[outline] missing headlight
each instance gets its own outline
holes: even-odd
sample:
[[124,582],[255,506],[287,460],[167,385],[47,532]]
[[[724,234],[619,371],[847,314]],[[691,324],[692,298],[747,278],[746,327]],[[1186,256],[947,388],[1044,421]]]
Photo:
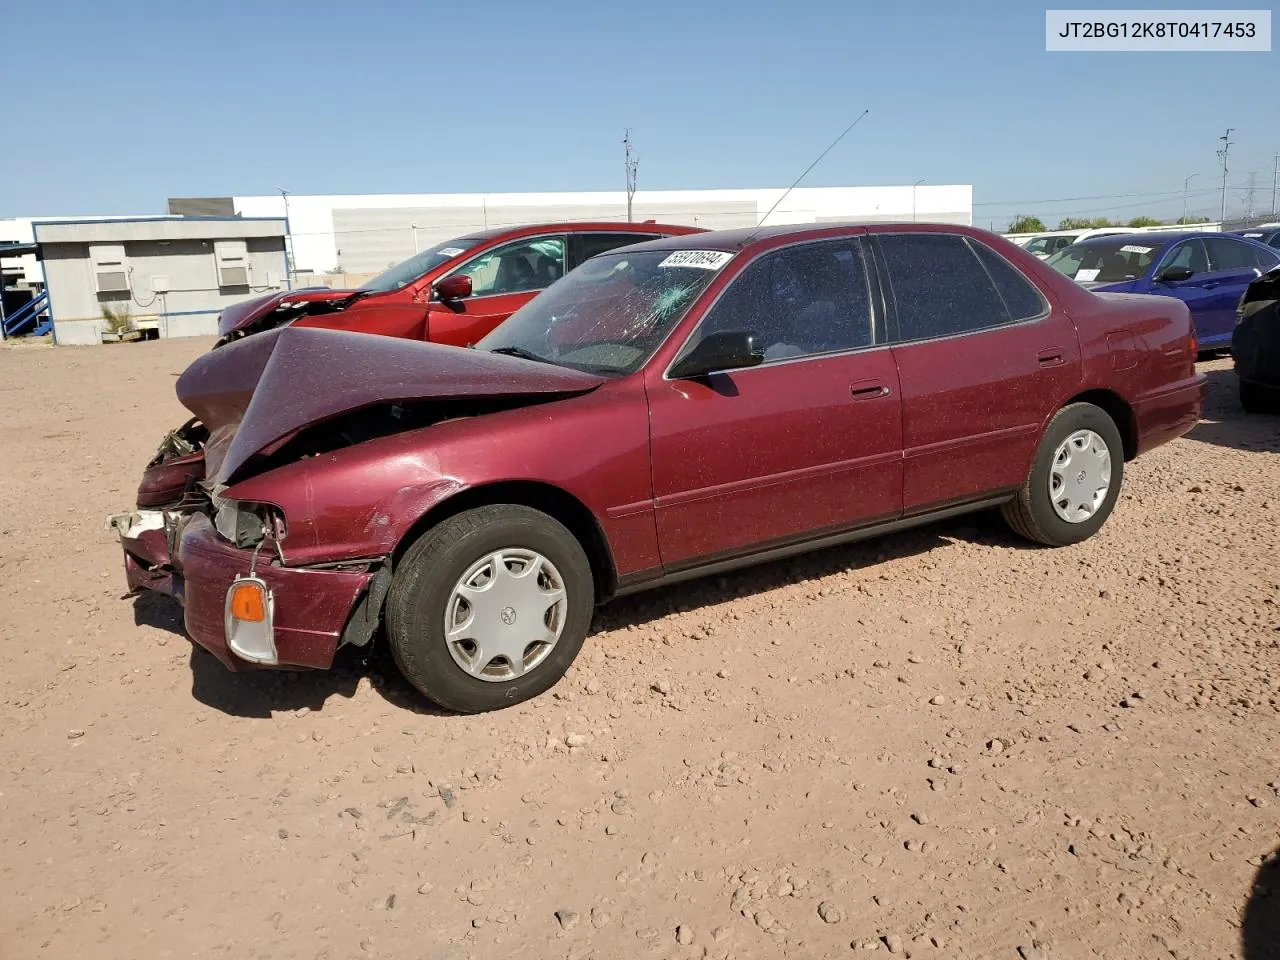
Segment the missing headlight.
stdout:
[[283,539],[283,520],[268,505],[224,499],[220,500],[214,519],[214,527],[222,537],[242,548],[252,547],[262,542],[266,529],[271,529],[275,539]]

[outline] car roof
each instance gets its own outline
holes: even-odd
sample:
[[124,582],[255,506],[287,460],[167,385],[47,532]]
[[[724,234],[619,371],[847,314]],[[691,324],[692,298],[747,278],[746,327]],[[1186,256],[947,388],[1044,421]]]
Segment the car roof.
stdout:
[[593,232],[620,232],[689,234],[702,232],[702,228],[690,226],[651,222],[603,221],[569,221],[500,226],[466,234],[457,240],[485,241],[509,237],[518,237],[538,233],[562,231],[570,233]]
[[991,232],[961,224],[908,221],[824,221],[738,228],[667,237],[632,245],[612,253],[652,250],[711,250],[736,253],[749,247],[763,247],[780,246],[789,238],[817,240],[827,238],[834,239],[871,232],[944,232],[970,236],[991,236]]

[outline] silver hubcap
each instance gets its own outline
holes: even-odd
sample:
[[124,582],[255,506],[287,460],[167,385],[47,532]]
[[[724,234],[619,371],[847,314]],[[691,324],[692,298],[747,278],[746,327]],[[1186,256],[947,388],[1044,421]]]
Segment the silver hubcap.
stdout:
[[477,679],[496,682],[518,678],[544,661],[560,638],[567,611],[567,596],[562,577],[550,561],[537,552],[519,548],[506,548],[490,553],[471,566],[457,582],[445,607],[444,630],[449,652],[460,668]]
[[1082,522],[1093,516],[1106,499],[1111,483],[1111,454],[1106,442],[1092,430],[1080,430],[1071,434],[1056,450],[1049,475],[1049,497],[1058,516],[1070,523]]

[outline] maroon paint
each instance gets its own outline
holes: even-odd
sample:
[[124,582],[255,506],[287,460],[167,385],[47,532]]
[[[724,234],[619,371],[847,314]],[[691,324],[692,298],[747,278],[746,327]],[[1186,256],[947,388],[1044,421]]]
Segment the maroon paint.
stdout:
[[[514,240],[540,236],[570,236],[589,233],[635,233],[645,235],[677,236],[704,232],[702,228],[649,222],[585,222],[538,224],[466,234],[467,238],[481,238],[479,242],[398,290],[364,296],[338,312],[300,317],[292,326],[345,330],[462,346],[476,342],[532,298],[540,291],[483,295],[446,304],[431,299],[432,285],[475,257]],[[232,331],[246,329],[275,311],[283,303],[344,300],[357,294],[355,290],[304,289],[276,293],[238,303],[224,310],[219,320],[219,332],[224,336]]]
[[538,362],[486,352],[385,337],[373,338],[353,332],[299,328],[295,325],[244,338],[201,356],[179,378],[176,388],[179,400],[209,428],[212,440],[206,445],[206,470],[224,483],[252,457],[307,426],[384,402],[432,399],[529,396],[586,392],[605,382],[603,377]]
[[[327,666],[346,617],[369,574],[298,567],[386,557],[412,537],[427,515],[459,494],[500,483],[555,491],[578,500],[604,536],[617,578],[632,584],[787,539],[846,529],[1008,489],[1023,480],[1049,417],[1074,397],[1101,391],[1132,409],[1138,452],[1182,434],[1199,418],[1205,383],[1195,372],[1188,310],[1174,298],[1093,295],[1004,239],[967,227],[896,224],[882,227],[790,227],[761,229],[712,283],[647,365],[634,375],[603,381],[560,368],[419,344],[393,348],[376,338],[298,329],[217,350],[240,363],[200,361],[180,381],[185,403],[198,415],[242,424],[246,440],[232,440],[237,465],[258,446],[347,407],[400,397],[491,396],[493,389],[545,394],[529,405],[419,428],[296,461],[235,483],[224,496],[278,505],[288,519],[285,568],[264,563],[258,570],[277,591],[278,645],[284,662]],[[668,381],[664,373],[719,292],[754,254],[803,240],[854,236],[881,230],[944,230],[986,242],[1035,281],[1052,306],[1045,320],[940,341],[885,347],[735,371],[702,381]],[[185,530],[180,555],[192,636],[222,656],[221,604],[233,576],[247,571],[249,553],[220,540],[200,517]],[[738,250],[746,230],[659,241],[650,247]],[[228,453],[224,475],[237,469]]]

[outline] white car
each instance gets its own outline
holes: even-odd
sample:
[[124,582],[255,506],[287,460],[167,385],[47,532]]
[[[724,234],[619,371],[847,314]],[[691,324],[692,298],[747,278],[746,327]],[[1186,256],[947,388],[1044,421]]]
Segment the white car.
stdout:
[[1072,244],[1093,237],[1111,234],[1131,234],[1138,231],[1133,228],[1116,227],[1118,228],[1102,228],[1067,230],[1047,232],[1034,235],[1026,239],[1021,245],[1026,250],[1041,259],[1045,259]]

